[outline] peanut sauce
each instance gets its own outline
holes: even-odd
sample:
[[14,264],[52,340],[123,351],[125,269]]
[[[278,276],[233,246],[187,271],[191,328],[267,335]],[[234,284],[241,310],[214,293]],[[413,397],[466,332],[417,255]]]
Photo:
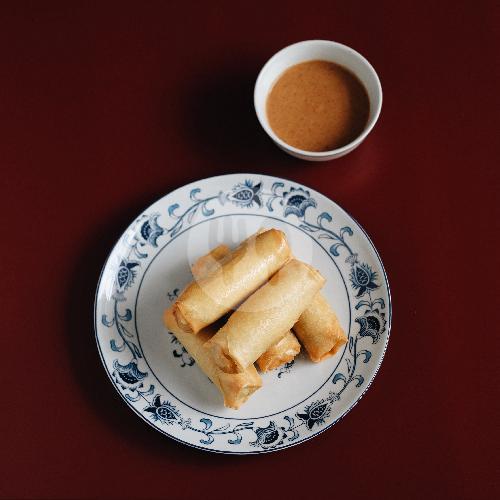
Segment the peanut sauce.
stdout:
[[332,62],[320,60],[312,60],[295,65],[286,70],[278,79],[269,93],[266,105],[269,124],[278,137],[291,146],[307,151],[320,152],[332,150],[346,145],[355,139],[363,130],[368,120],[370,105],[367,93],[363,85],[355,75],[345,68]]

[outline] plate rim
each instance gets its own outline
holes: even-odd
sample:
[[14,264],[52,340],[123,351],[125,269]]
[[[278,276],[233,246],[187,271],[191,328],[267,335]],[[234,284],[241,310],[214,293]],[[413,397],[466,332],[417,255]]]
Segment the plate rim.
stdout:
[[[150,426],[163,435],[177,442],[202,451],[220,454],[237,455],[253,455],[277,452],[299,445],[318,436],[339,422],[356,406],[366,393],[373,383],[380,369],[388,348],[392,324],[392,298],[388,276],[379,252],[367,232],[359,222],[346,210],[333,200],[314,188],[308,186],[299,181],[292,180],[285,177],[259,173],[243,172],[234,172],[201,178],[182,185],[158,198],[141,211],[121,232],[108,254],[104,262],[98,277],[94,298],[93,314],[94,336],[101,363],[112,385],[121,398],[131,410]],[[133,225],[137,218],[143,214],[166,197],[195,184],[219,178],[226,178],[230,176],[266,177],[272,179],[285,181],[313,191],[328,202],[333,204],[349,218],[353,220],[365,236],[379,262],[386,286],[388,303],[387,307],[388,313],[386,327],[385,343],[380,357],[370,380],[355,401],[340,415],[334,420],[314,434],[307,436],[302,439],[279,447],[267,449],[246,451],[213,449],[191,443],[172,435],[155,425],[137,410],[124,396],[115,383],[106,365],[98,338],[97,319],[97,300],[104,272],[113,253],[120,243],[124,233]]]

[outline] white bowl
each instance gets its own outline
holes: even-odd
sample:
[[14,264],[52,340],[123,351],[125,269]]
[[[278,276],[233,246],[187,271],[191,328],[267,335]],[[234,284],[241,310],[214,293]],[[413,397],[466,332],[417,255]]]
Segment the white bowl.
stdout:
[[[296,43],[286,47],[271,57],[259,73],[254,90],[254,104],[257,116],[262,126],[267,133],[280,148],[293,156],[310,161],[324,161],[341,157],[355,149],[366,137],[374,126],[379,116],[382,105],[382,89],[377,73],[367,60],[359,53],[347,46],[336,42],[323,40],[310,40]],[[344,146],[330,151],[314,152],[302,150],[289,145],[277,136],[269,125],[266,110],[266,101],[270,91],[276,81],[287,68],[307,60],[325,60],[334,62],[349,69],[363,84],[368,94],[370,105],[369,118],[363,131],[356,139]]]

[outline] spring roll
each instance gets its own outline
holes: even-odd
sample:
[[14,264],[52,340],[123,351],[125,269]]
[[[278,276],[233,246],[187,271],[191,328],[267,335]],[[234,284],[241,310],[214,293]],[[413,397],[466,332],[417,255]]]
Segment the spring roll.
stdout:
[[263,354],[257,359],[257,364],[260,370],[264,372],[272,370],[280,366],[293,360],[298,353],[300,352],[301,346],[296,337],[291,331],[288,331],[282,339],[272,346]]
[[246,240],[224,260],[218,268],[199,280],[189,284],[174,304],[174,316],[180,328],[187,332],[196,333],[206,326],[212,323],[234,308],[261,286],[279,269],[290,259],[290,249],[283,232],[275,229],[270,229]]
[[213,249],[207,254],[199,258],[191,267],[191,271],[196,281],[206,276],[210,271],[215,269],[220,266],[222,261],[224,257],[228,256],[231,252],[230,248],[226,245],[222,244]]
[[[274,369],[293,360],[296,355],[300,352],[301,346],[293,332],[288,331],[284,337],[258,358],[257,363],[260,370],[266,372]],[[207,254],[199,258],[191,267],[192,273],[195,279],[200,279],[217,267],[221,260],[231,253],[230,247],[222,244],[216,247]]]
[[224,405],[230,408],[237,409],[258,389],[262,386],[262,381],[254,365],[249,365],[245,372],[230,374],[222,372],[215,364],[210,353],[203,345],[211,338],[217,328],[212,326],[207,327],[195,335],[185,332],[179,328],[175,320],[171,307],[164,312],[164,323],[167,329],[172,332],[183,345],[195,361],[199,368],[203,371],[222,393],[224,400]]
[[[319,362],[335,354],[347,341],[347,337],[340,325],[336,315],[322,294],[318,292],[309,306],[302,314],[294,328],[295,332],[308,352],[310,359],[315,362]],[[268,370],[290,361],[294,358],[287,359],[286,349],[293,348],[292,337],[287,334],[288,342],[284,339],[261,356],[257,362],[260,369],[266,371],[264,366],[269,365]],[[229,246],[221,245],[206,256],[199,259],[209,259],[212,266],[222,259],[227,257],[230,252]],[[270,359],[271,353],[276,357],[275,361]],[[281,345],[281,352],[276,348]]]
[[[199,257],[191,267],[191,271],[196,281],[207,275],[211,271],[221,266],[224,261],[228,260],[232,250],[226,244],[220,244],[212,249],[209,253],[201,257]],[[261,233],[268,231],[268,229],[260,228],[252,235],[244,240],[242,244],[254,238]]]
[[347,341],[347,336],[340,325],[336,315],[322,294],[318,293],[307,309],[302,314],[298,321],[293,328],[295,333],[308,352],[310,359],[314,362],[319,362],[335,354]]
[[325,281],[318,271],[308,265],[297,260],[293,259],[286,264],[263,286],[251,295],[230,317],[227,322],[206,344],[211,351],[215,362],[220,369],[227,373],[234,373],[244,371],[272,346],[282,339],[297,321],[302,313],[308,306]]

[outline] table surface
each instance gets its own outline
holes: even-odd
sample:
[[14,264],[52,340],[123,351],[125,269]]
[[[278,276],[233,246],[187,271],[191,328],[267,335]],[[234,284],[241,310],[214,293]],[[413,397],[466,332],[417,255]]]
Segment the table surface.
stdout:
[[[4,2],[0,7],[0,151],[4,234],[2,248],[2,437],[0,495],[7,497],[149,497],[194,498],[206,495],[270,498],[319,498],[325,494],[339,498],[490,498],[498,493],[498,413],[494,411],[499,328],[494,306],[498,295],[498,219],[498,37],[499,11],[494,2],[326,2],[151,2],[140,4],[73,2]],[[284,176],[322,192],[348,210],[369,232],[381,254],[391,283],[394,313],[390,347],[374,385],[347,418],[316,439],[278,453],[247,457],[221,456],[190,449],[164,437],[138,419],[120,399],[103,371],[95,346],[92,319],[93,297],[100,269],[115,239],[142,209],[167,192],[199,178],[240,171]],[[259,127],[252,106],[253,84],[260,67],[275,51],[297,40],[330,39],[348,44],[366,56],[379,73],[385,98],[380,120],[364,144],[348,156],[322,165],[290,158],[275,147]]]

